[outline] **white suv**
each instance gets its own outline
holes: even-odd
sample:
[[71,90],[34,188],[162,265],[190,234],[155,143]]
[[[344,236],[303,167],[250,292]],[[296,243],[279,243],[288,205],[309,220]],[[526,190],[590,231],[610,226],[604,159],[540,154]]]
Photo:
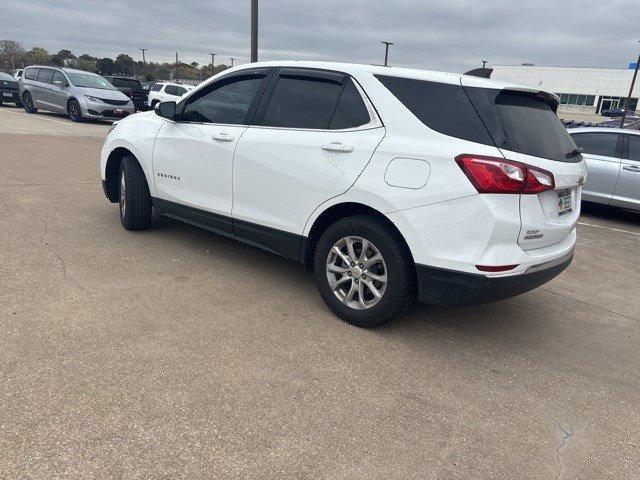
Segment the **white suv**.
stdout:
[[151,88],[149,92],[147,102],[150,107],[155,108],[156,105],[161,102],[174,100],[179,101],[180,97],[187,93],[194,88],[191,86],[169,83],[155,83]]
[[176,102],[162,102],[155,111],[138,114],[122,121],[109,133],[101,153],[101,172],[106,198],[119,203],[121,224],[130,231],[149,227],[153,209],[161,216],[174,218],[282,255],[313,268],[320,293],[331,310],[342,319],[359,326],[378,326],[405,312],[415,299],[432,304],[487,302],[520,294],[547,282],[568,266],[572,259],[586,164],[555,113],[558,97],[533,88],[509,85],[474,77],[417,70],[349,64],[305,62],[263,62],[225,70]]

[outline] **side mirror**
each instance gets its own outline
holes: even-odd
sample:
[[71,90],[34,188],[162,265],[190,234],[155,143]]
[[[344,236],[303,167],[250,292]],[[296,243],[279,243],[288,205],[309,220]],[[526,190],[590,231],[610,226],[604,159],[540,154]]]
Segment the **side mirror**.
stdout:
[[165,102],[161,102],[157,105],[155,110],[156,114],[164,118],[170,119],[174,119],[176,115],[176,101],[167,101]]

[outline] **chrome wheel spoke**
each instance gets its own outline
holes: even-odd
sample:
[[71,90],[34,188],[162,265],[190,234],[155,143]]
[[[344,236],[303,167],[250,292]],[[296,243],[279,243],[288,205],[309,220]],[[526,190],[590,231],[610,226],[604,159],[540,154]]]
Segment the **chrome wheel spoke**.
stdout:
[[367,239],[357,236],[346,236],[337,241],[328,253],[326,264],[326,274],[329,286],[340,302],[353,309],[362,310],[371,308],[379,302],[385,294],[387,286],[387,270],[385,261],[377,247]]

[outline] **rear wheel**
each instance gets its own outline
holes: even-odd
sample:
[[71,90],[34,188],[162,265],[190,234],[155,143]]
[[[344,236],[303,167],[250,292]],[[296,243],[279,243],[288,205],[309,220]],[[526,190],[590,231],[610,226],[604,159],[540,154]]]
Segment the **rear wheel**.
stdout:
[[22,98],[22,102],[24,109],[27,113],[37,113],[38,109],[36,108],[35,108],[31,94],[29,92],[25,92]]
[[68,101],[67,109],[68,117],[75,122],[81,122],[83,119],[81,108],[79,103],[76,99],[72,99]]
[[144,173],[135,158],[128,156],[122,159],[120,167],[119,178],[119,205],[120,219],[123,227],[128,230],[142,230],[147,228],[151,225],[152,204],[148,186]]
[[373,327],[382,325],[405,313],[413,303],[415,296],[415,269],[411,256],[399,235],[380,218],[366,216],[355,216],[340,220],[328,228],[319,240],[315,253],[314,270],[317,285],[321,295],[331,310],[343,320],[360,327]]

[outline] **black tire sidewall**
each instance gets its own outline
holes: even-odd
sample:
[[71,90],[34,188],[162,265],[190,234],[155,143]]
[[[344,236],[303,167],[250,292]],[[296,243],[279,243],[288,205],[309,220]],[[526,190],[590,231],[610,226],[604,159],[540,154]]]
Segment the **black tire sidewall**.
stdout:
[[[36,113],[37,111],[33,103],[33,98],[29,92],[25,92],[22,98],[22,102],[24,110],[28,113]],[[25,99],[29,99],[28,101]]]
[[[71,99],[68,103],[67,109],[68,111],[68,116],[72,121],[77,122],[81,122],[83,119],[81,108],[78,101],[74,99]],[[72,111],[71,106],[73,105],[77,106],[77,110],[78,114],[77,116],[71,114]]]
[[[328,228],[318,242],[315,253],[314,264],[314,273],[320,294],[327,305],[337,316],[347,322],[360,327],[376,327],[389,322],[406,311],[413,301],[415,269],[413,262],[404,242],[395,231],[382,220],[375,217],[355,216],[340,220]],[[385,293],[379,303],[369,309],[361,310],[353,309],[343,304],[332,291],[326,276],[326,260],[330,250],[337,241],[350,235],[362,237],[373,243],[383,256],[386,265],[388,281]]]
[[125,200],[126,204],[124,216],[122,213],[122,201],[118,202],[119,215],[122,226],[128,230],[142,230],[148,228],[151,223],[152,204],[147,182],[144,173],[134,157],[124,157],[121,161],[117,184],[118,192],[120,192],[122,175],[125,175]]

